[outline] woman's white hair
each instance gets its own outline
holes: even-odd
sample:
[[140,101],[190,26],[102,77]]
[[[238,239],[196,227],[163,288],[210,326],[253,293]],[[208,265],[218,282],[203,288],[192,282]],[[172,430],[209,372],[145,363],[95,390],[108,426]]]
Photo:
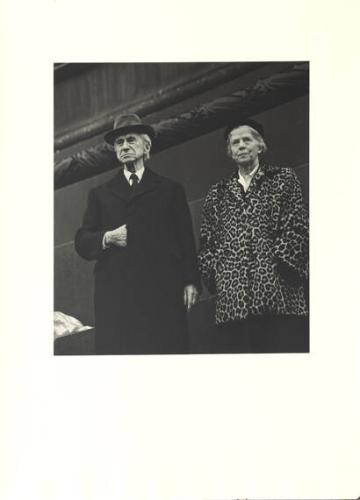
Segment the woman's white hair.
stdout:
[[[253,128],[249,125],[245,125],[250,129],[250,131],[253,137],[258,143],[261,148],[261,154],[265,153],[267,150],[267,146],[264,139],[258,131]],[[230,132],[227,137],[227,152],[228,156],[232,157],[231,152],[230,142],[230,138],[232,131],[243,125],[241,125],[238,127],[234,127]]]

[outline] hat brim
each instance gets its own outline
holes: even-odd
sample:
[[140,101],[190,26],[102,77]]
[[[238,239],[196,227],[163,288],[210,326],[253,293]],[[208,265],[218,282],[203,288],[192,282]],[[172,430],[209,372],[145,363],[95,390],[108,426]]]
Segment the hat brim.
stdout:
[[104,139],[108,144],[113,146],[116,138],[120,136],[120,135],[124,135],[132,132],[135,133],[141,134],[143,133],[149,135],[152,141],[155,137],[155,131],[150,125],[140,124],[138,125],[131,125],[115,129],[105,134]]

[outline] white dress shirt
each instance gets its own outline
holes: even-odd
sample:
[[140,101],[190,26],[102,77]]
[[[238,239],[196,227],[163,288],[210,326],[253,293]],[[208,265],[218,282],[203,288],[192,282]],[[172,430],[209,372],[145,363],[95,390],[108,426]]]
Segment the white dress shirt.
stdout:
[[134,172],[129,171],[126,166],[125,166],[123,171],[125,176],[125,177],[130,185],[132,185],[133,180],[130,180],[130,176],[134,173],[136,174],[140,182],[144,173],[144,167],[142,167],[138,170]]

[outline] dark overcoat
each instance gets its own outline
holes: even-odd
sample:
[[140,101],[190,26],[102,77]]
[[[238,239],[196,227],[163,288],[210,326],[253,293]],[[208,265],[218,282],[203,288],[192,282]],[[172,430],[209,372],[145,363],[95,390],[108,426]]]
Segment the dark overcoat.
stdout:
[[[88,260],[97,259],[94,270],[95,280],[95,336],[97,353],[187,353],[188,345],[186,313],[183,298],[184,288],[188,283],[200,287],[191,216],[182,186],[145,168],[142,180],[134,189],[130,187],[122,171],[106,183],[90,191],[82,226],[76,233],[75,246],[79,255]],[[127,224],[127,246],[103,248],[102,242],[105,231],[116,229],[123,224]]]

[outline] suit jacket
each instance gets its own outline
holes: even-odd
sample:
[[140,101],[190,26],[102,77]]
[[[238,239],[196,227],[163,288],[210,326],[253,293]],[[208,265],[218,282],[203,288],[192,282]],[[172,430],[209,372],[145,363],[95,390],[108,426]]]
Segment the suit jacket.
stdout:
[[[200,287],[191,217],[182,186],[145,168],[142,180],[134,190],[129,185],[122,171],[106,183],[90,191],[82,226],[76,233],[75,246],[79,255],[86,259],[95,259],[95,320],[97,353],[163,353],[186,352],[188,343],[187,335],[186,312],[183,303],[183,292],[185,285],[190,284]],[[123,225],[127,225],[127,246],[122,248],[113,246],[103,251],[102,242],[105,232]]]

